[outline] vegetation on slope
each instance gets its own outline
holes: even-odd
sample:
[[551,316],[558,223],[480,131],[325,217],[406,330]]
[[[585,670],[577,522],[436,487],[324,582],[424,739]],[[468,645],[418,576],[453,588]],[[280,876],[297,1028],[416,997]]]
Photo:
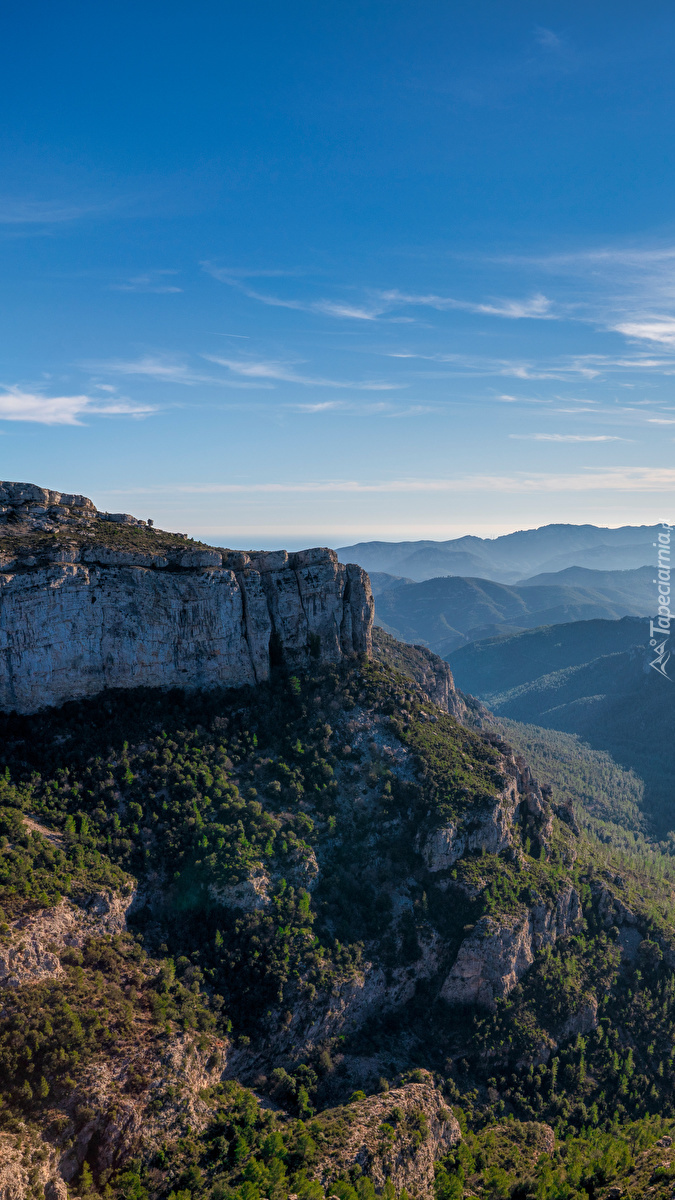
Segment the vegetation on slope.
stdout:
[[[645,820],[666,841],[672,828],[672,780],[675,767],[672,732],[675,709],[675,692],[670,681],[651,669],[646,624],[627,620],[616,622],[590,622],[537,630],[517,637],[484,641],[449,656],[460,686],[484,701],[499,718],[576,735],[593,749],[607,754],[621,767],[643,782],[641,806]],[[620,647],[622,638],[635,645]]]
[[[203,1092],[211,1117],[196,1128],[169,1133],[164,1145],[101,1168],[95,1138],[74,1185],[81,1196],[259,1200],[318,1199],[373,1200],[373,1183],[356,1163],[325,1191],[316,1173],[328,1127],[320,1114],[337,1105],[348,1123],[351,1093],[384,1090],[422,1068],[428,1070],[466,1123],[467,1137],[437,1170],[438,1200],[482,1189],[485,1196],[589,1197],[613,1177],[642,1179],[639,1154],[660,1136],[674,1109],[675,902],[671,874],[629,841],[614,844],[614,827],[641,835],[636,784],[590,756],[580,764],[574,798],[580,807],[597,774],[605,790],[579,838],[564,819],[564,781],[540,749],[541,771],[562,814],[547,837],[532,837],[524,819],[513,826],[514,843],[502,854],[467,852],[445,871],[430,873],[419,848],[432,829],[469,821],[494,803],[506,784],[504,731],[471,731],[430,704],[414,680],[385,664],[364,662],[228,693],[115,693],[34,716],[1,718],[5,925],[64,896],[70,904],[104,887],[123,890],[132,876],[139,886],[131,934],[91,939],[78,950],[61,950],[62,976],[16,987],[4,1004],[0,1050],[4,1130],[16,1137],[39,1128],[50,1147],[85,1136],[86,1112],[78,1118],[70,1096],[86,1111],[85,1072],[141,1039],[157,1062],[177,1038],[188,1038],[208,1058],[217,1042],[255,1094],[230,1081]],[[573,887],[582,899],[583,923],[540,955],[514,989],[491,1010],[448,1008],[439,991],[461,943],[484,917],[509,923]],[[342,1002],[378,975],[383,997],[357,1023],[330,1024],[331,995]],[[57,846],[21,822],[25,813],[61,835]],[[559,1146],[552,1156],[538,1140],[542,1121],[554,1126]],[[150,1122],[156,1093],[131,1080]],[[387,1001],[387,987],[411,983],[400,1004]],[[621,904],[634,923],[607,921]],[[622,805],[610,803],[619,779]]]
[[627,595],[614,596],[611,591],[561,583],[517,585],[509,586],[486,579],[453,575],[386,589],[376,597],[376,619],[391,633],[409,642],[422,642],[440,655],[446,655],[469,642],[538,627],[605,619],[614,620],[628,616],[637,617],[647,615],[653,602],[653,596],[630,599]]
[[601,656],[623,652],[638,644],[644,645],[647,625],[644,621],[628,617],[621,620],[600,620],[574,621],[564,625],[548,625],[498,637],[486,638],[455,650],[448,658],[457,685],[461,690],[479,697],[490,704],[503,694],[552,673],[585,664]]

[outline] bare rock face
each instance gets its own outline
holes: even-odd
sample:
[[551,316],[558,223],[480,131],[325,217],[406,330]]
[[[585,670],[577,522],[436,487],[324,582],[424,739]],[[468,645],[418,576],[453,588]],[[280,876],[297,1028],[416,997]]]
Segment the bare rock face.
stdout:
[[398,641],[379,627],[374,627],[373,632],[373,655],[375,659],[412,678],[429,700],[443,710],[449,712],[460,721],[464,719],[466,712],[466,706],[461,695],[456,691],[450,665],[426,647],[421,645],[407,645]]
[[451,668],[448,663],[424,646],[415,644],[414,648],[418,655],[420,664],[417,678],[417,682],[432,702],[442,709],[451,713],[461,720],[464,707],[455,689]]
[[[357,566],[339,564],[334,551],[321,548],[294,553],[248,553],[176,546],[159,551],[115,549],[95,541],[99,515],[86,497],[67,497],[28,485],[0,484],[0,506],[11,512],[0,526],[0,710],[27,712],[96,694],[105,688],[150,687],[202,688],[254,684],[268,679],[274,663],[299,670],[371,652],[373,600],[367,575]],[[42,531],[54,508],[62,509],[80,539],[62,543],[18,540],[10,532]]]
[[503,769],[508,781],[503,791],[496,797],[479,808],[472,808],[459,822],[451,822],[432,831],[421,844],[420,849],[428,871],[435,873],[449,869],[468,852],[475,851],[497,854],[513,846],[515,822],[519,819],[540,845],[545,844],[552,831],[552,813],[549,803],[521,760],[510,756],[503,759]]
[[568,883],[557,896],[555,908],[549,908],[542,902],[519,914],[483,917],[461,944],[458,956],[442,987],[441,997],[452,1004],[477,1004],[493,1009],[496,999],[506,996],[516,985],[533,962],[536,952],[579,929],[582,917],[580,900],[575,888]]
[[3,536],[20,536],[32,531],[52,531],[66,525],[82,527],[96,520],[97,512],[94,503],[85,496],[55,492],[33,484],[4,482],[0,481],[0,526]]
[[434,873],[448,869],[469,851],[483,850],[487,853],[496,854],[512,844],[512,828],[521,799],[514,780],[494,801],[484,806],[479,811],[474,810],[460,823],[451,822],[435,830],[428,836],[421,849],[428,871]]
[[[145,1024],[136,1038],[120,1045],[117,1055],[90,1064],[79,1077],[76,1089],[70,1096],[47,1113],[47,1125],[54,1121],[49,1138],[35,1125],[26,1123],[15,1133],[0,1130],[0,1200],[24,1200],[38,1194],[49,1200],[67,1200],[86,1158],[96,1174],[122,1168],[133,1155],[150,1156],[164,1144],[190,1132],[201,1132],[212,1118],[212,1110],[203,1097],[204,1090],[218,1083],[230,1050],[230,1042],[205,1034],[198,1041],[193,1034],[177,1033],[157,1053],[157,1043]],[[82,1124],[82,1109],[92,1114]]]
[[[209,1036],[201,1050],[193,1036],[178,1033],[158,1055],[156,1042],[140,1037],[120,1048],[118,1055],[90,1066],[79,1079],[77,1089],[61,1109],[72,1121],[62,1135],[56,1177],[71,1183],[87,1157],[97,1173],[121,1167],[133,1155],[144,1155],[190,1130],[199,1133],[213,1116],[201,1093],[219,1081],[229,1048],[229,1042]],[[78,1131],[74,1118],[81,1103],[95,1114]],[[167,1091],[174,1097],[168,1102]]]
[[58,977],[64,973],[58,954],[66,947],[81,947],[88,938],[119,933],[126,929],[126,914],[133,901],[133,893],[123,897],[114,892],[104,891],[90,896],[81,907],[64,900],[54,908],[46,909],[19,919],[11,924],[9,933],[0,943],[0,987],[16,987]]
[[459,1124],[447,1106],[441,1092],[430,1082],[409,1084],[350,1104],[348,1110],[349,1124],[344,1122],[344,1110],[322,1114],[321,1121],[331,1149],[318,1163],[317,1173],[330,1196],[330,1182],[358,1164],[380,1190],[388,1177],[398,1192],[404,1187],[415,1195],[433,1195],[434,1164],[459,1142],[461,1135]]
[[399,1009],[412,998],[419,982],[434,977],[437,972],[442,944],[436,934],[420,941],[421,954],[414,966],[414,972],[407,967],[399,967],[389,971],[371,962],[366,962],[345,981],[318,995],[315,1002],[296,1006],[290,1023],[274,1035],[274,1045],[278,1053],[286,1054],[293,1048],[303,1047],[306,1051],[334,1037],[355,1032],[374,1014]]

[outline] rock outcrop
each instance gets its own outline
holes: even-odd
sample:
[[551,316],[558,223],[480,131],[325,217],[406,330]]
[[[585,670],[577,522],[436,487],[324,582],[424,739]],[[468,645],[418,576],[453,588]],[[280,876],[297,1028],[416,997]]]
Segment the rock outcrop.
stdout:
[[55,908],[41,910],[12,922],[6,935],[0,942],[0,987],[17,987],[57,977],[64,974],[58,953],[68,947],[81,947],[89,938],[120,933],[126,928],[126,914],[133,901],[133,893],[123,897],[114,892],[102,891],[91,896],[79,906],[63,899]]
[[434,1163],[459,1142],[461,1135],[459,1124],[447,1106],[442,1094],[431,1082],[413,1083],[351,1103],[347,1110],[341,1109],[322,1114],[321,1125],[331,1148],[319,1161],[316,1171],[330,1196],[329,1184],[357,1165],[369,1175],[378,1191],[390,1179],[397,1192],[404,1188],[416,1195],[433,1195]]
[[426,647],[419,645],[409,645],[398,641],[380,627],[374,627],[373,632],[373,656],[377,660],[414,680],[421,690],[433,704],[455,716],[459,721],[463,720],[466,714],[466,707],[463,697],[456,691],[451,670],[448,663]]
[[418,844],[427,868],[433,874],[450,868],[463,856],[471,852],[498,854],[513,846],[518,821],[538,847],[545,846],[552,831],[553,816],[549,802],[521,759],[509,755],[503,759],[503,769],[508,781],[501,793],[478,808],[472,808],[459,820],[433,830]]
[[134,1032],[136,1036],[119,1045],[115,1055],[91,1064],[79,1075],[76,1090],[47,1110],[47,1138],[39,1126],[25,1122],[13,1132],[0,1130],[0,1200],[22,1200],[38,1194],[48,1200],[66,1200],[85,1160],[98,1176],[120,1168],[134,1155],[151,1157],[168,1141],[203,1130],[212,1117],[212,1109],[204,1098],[204,1090],[219,1083],[230,1046],[228,1041],[202,1034],[198,1044],[193,1034],[177,1033],[159,1049],[146,1022]]
[[[32,498],[15,504],[0,530],[0,710],[27,712],[96,694],[105,688],[153,687],[203,688],[254,684],[268,679],[273,664],[299,670],[371,651],[373,603],[368,577],[358,566],[338,564],[336,553],[323,547],[299,552],[247,553],[178,544],[138,549],[115,548],[96,535],[100,515],[85,497],[67,497],[28,485],[0,485],[0,496],[46,493],[42,505]],[[30,538],[48,522],[53,523],[62,514],[70,539]],[[104,514],[106,519],[126,518],[126,514]],[[9,536],[18,529],[29,536]]]
[[514,988],[533,962],[537,952],[579,929],[583,917],[578,892],[570,883],[563,886],[556,899],[555,907],[548,907],[543,901],[522,912],[510,915],[484,916],[461,944],[457,958],[441,989],[441,997],[452,1004],[477,1004],[493,1009],[496,1000],[505,996]]

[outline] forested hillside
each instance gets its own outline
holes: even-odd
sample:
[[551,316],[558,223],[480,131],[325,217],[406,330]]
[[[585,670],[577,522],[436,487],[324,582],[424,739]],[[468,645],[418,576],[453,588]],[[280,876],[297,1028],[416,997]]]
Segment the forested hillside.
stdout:
[[675,717],[675,690],[671,681],[650,668],[645,623],[626,620],[618,622],[588,622],[532,631],[514,638],[494,639],[468,647],[449,657],[460,685],[483,700],[497,716],[577,735],[594,749],[607,752],[626,770],[634,772],[644,784],[643,810],[657,835],[664,839],[673,828],[673,783],[675,764],[672,730]]
[[[593,1196],[615,1179],[669,1196],[670,1167],[662,1141],[674,1124],[675,878],[668,861],[619,835],[632,820],[640,837],[640,796],[625,784],[621,822],[590,797],[587,820],[574,817],[584,799],[537,761],[542,790],[501,730],[469,728],[427,698],[430,659],[384,647],[379,659],[278,677],[258,688],[200,694],[124,691],[28,717],[1,718],[3,851],[0,983],[4,984],[0,1048],[2,1169],[5,1194],[63,1197],[62,1179],[75,1197],[271,1200],[368,1200],[430,1193],[449,1200],[467,1191],[488,1196]],[[593,793],[597,762],[585,765]],[[606,807],[617,779],[606,780]]]
[[574,622],[564,625],[547,625],[520,633],[485,639],[460,648],[447,657],[460,690],[480,697],[488,703],[499,703],[498,697],[523,685],[532,683],[542,676],[586,664],[600,657],[626,651],[637,645],[645,646],[646,621],[629,618],[618,621],[595,620]]
[[406,581],[379,591],[376,598],[376,620],[387,631],[405,641],[424,644],[443,657],[469,643],[534,628],[603,619],[615,621],[623,617],[646,617],[653,608],[653,584],[648,594],[630,594],[575,584],[549,583],[508,586],[485,579],[453,576],[431,579],[418,583]]

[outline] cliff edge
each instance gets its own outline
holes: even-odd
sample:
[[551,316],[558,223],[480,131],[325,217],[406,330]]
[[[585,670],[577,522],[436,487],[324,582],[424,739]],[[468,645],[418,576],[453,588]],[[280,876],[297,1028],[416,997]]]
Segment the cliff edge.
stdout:
[[26,713],[99,693],[103,688],[154,687],[198,688],[239,686],[267,680],[274,665],[298,670],[372,652],[373,601],[368,577],[359,566],[338,564],[336,552],[322,547],[298,552],[239,552],[188,541],[182,534],[167,534],[127,514],[100,513],[87,497],[54,492],[29,484],[0,482],[0,710]]

